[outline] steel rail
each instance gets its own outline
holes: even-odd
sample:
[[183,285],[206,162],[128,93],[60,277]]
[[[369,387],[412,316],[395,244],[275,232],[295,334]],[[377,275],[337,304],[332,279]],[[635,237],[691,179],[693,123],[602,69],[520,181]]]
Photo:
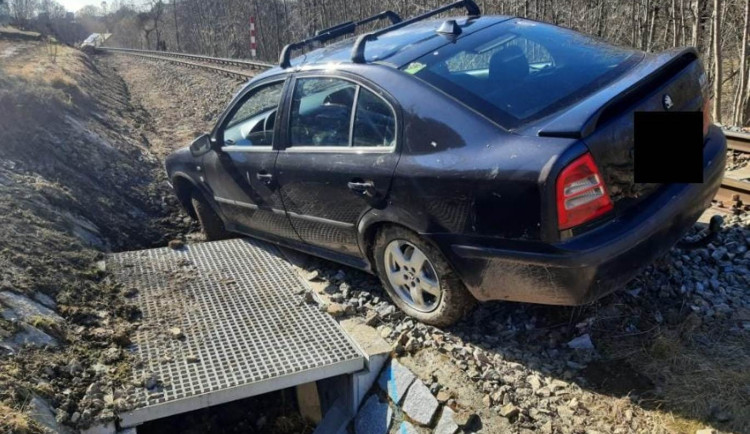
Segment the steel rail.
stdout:
[[750,153],[750,134],[746,133],[741,133],[730,131],[725,130],[724,133],[727,139],[727,145],[730,150],[746,153]]
[[224,58],[220,58],[202,55],[193,54],[162,51],[144,50],[109,47],[99,47],[97,50],[135,54],[147,55],[180,59],[184,59],[201,61],[211,63],[239,66],[254,69],[267,69],[275,66],[269,63],[244,59]]
[[254,76],[256,72],[242,71],[234,69],[229,69],[211,65],[204,63],[199,63],[182,60],[172,57],[158,55],[148,54],[141,52],[126,52],[124,51],[120,53],[155,60],[166,61],[193,68],[201,68],[235,78],[239,80],[244,81]]
[[[716,196],[716,199],[731,202],[733,197],[738,196],[741,201],[745,204],[750,204],[750,182],[724,177],[722,181],[720,189]],[[727,139],[727,145],[728,149],[733,151],[750,154],[750,134],[724,130],[724,133]]]

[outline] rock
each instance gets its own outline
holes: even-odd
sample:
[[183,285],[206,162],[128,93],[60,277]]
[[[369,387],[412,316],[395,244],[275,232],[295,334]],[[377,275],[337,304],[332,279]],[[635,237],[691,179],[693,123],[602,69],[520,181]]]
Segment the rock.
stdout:
[[403,401],[407,391],[414,381],[416,377],[411,371],[393,358],[388,365],[384,369],[378,379],[378,384],[381,389],[386,392],[391,400],[398,405]]
[[574,410],[573,410],[567,406],[561,405],[557,407],[557,412],[560,417],[565,419],[570,418],[574,415]]
[[715,429],[709,428],[704,428],[706,429],[701,429],[696,431],[695,434],[718,434],[718,433]]
[[318,270],[312,270],[306,275],[306,279],[309,281],[313,281],[320,280],[320,274]]
[[193,355],[190,355],[186,356],[186,361],[189,363],[198,363],[200,360],[197,356]]
[[179,340],[184,338],[185,336],[181,330],[181,329],[177,327],[174,327],[169,329],[170,336],[174,339],[175,339]]
[[454,420],[455,413],[450,407],[444,407],[441,415],[439,419],[433,432],[433,434],[454,434],[459,428],[458,424]]
[[402,410],[415,422],[421,425],[429,425],[437,411],[439,404],[435,397],[431,394],[429,390],[421,380],[416,379],[408,390],[407,394],[402,406]]
[[487,355],[484,352],[479,349],[475,349],[473,353],[473,356],[476,361],[480,364],[491,364],[491,362]]
[[35,300],[42,304],[43,305],[51,309],[56,309],[57,305],[56,301],[49,296],[45,294],[40,292],[36,292],[33,296]]
[[342,304],[338,303],[332,303],[328,305],[327,309],[327,313],[334,317],[340,317],[344,315],[346,311],[346,307]]
[[[0,302],[12,310],[15,318],[22,321],[31,322],[36,317],[42,317],[60,323],[64,321],[57,313],[42,304],[32,300],[25,296],[11,291],[0,291]],[[6,317],[9,321],[11,318]]]
[[381,403],[376,395],[371,395],[362,406],[356,416],[354,422],[354,430],[355,434],[386,434],[390,428],[392,416],[392,411],[387,403]]
[[376,311],[381,318],[383,318],[396,312],[396,310],[395,306],[388,304],[383,304],[375,308]]
[[122,358],[121,349],[114,347],[109,348],[102,353],[101,358],[102,363],[109,365],[114,363],[118,361]]
[[467,410],[464,410],[454,414],[454,420],[459,427],[466,428],[473,426],[478,418],[477,414],[474,413]]
[[303,299],[305,303],[311,304],[315,304],[316,302],[313,294],[312,291],[307,291],[306,293],[305,291],[304,297]]
[[141,380],[141,386],[147,389],[152,389],[156,386],[158,381],[157,378],[156,374],[151,372],[147,372],[142,375]]
[[415,353],[419,348],[419,343],[416,339],[412,337],[407,340],[406,344],[404,344],[404,348],[407,352],[411,353]]
[[542,383],[540,378],[536,375],[532,375],[532,376],[527,377],[527,381],[531,386],[533,391],[535,392],[538,390],[542,387]]
[[589,334],[585,334],[575,338],[568,342],[568,347],[574,349],[587,350],[591,350],[595,349],[595,348]]
[[89,428],[81,430],[81,434],[116,434],[117,430],[114,422],[106,422],[108,423],[94,425]]
[[173,239],[168,242],[168,247],[171,249],[175,250],[179,250],[185,247],[185,244],[182,240],[178,239]]
[[49,347],[53,348],[58,346],[59,344],[56,338],[31,325],[24,323],[18,323],[20,330],[17,332],[8,339],[0,342],[1,346],[10,348],[15,351],[26,346],[30,346],[36,348]]
[[72,430],[60,424],[65,421],[63,420],[58,421],[56,416],[50,404],[45,400],[35,395],[34,394],[27,405],[26,410],[30,417],[42,428],[45,433],[70,433]]
[[508,404],[503,406],[502,406],[499,412],[501,416],[506,418],[511,419],[518,415],[520,411],[520,409],[514,405],[512,404]]
[[378,314],[372,311],[368,311],[366,315],[365,322],[366,325],[373,327],[378,321]]
[[446,403],[452,397],[450,393],[451,392],[449,392],[445,390],[439,390],[437,394],[436,399],[441,403]]
[[386,326],[380,330],[380,333],[381,337],[386,338],[388,338],[391,334],[393,331],[394,330],[390,327]]
[[485,407],[491,407],[492,405],[492,400],[490,395],[488,394],[487,394],[483,396],[482,401]]

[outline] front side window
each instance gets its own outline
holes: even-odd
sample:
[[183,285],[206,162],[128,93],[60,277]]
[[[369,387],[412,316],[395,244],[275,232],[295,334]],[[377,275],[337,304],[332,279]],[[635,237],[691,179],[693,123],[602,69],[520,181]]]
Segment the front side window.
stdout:
[[540,23],[521,20],[511,20],[468,35],[404,66],[403,71],[431,84],[485,115],[507,129],[512,129],[555,112],[591,94],[619,77],[643,57],[634,51],[613,46],[575,32]]
[[301,78],[296,81],[290,116],[290,139],[292,147],[386,147],[395,145],[395,134],[396,120],[394,111],[386,101],[369,90],[347,80],[335,78]]
[[273,134],[277,111],[282,96],[283,82],[276,82],[259,88],[250,92],[246,98],[242,101],[226,123],[223,132],[224,146],[270,147],[273,143]]

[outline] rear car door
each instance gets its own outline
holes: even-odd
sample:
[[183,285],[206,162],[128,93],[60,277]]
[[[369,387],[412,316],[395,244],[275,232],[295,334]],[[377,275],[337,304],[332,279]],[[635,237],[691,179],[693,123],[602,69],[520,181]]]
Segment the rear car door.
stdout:
[[369,83],[365,84],[354,77],[312,73],[296,75],[289,100],[288,123],[281,135],[284,149],[280,150],[276,166],[281,195],[292,225],[302,239],[309,244],[362,258],[357,235],[357,224],[361,216],[373,207],[383,206],[391,183],[392,175],[399,159],[397,143],[398,131],[397,107],[393,98]]
[[286,80],[277,79],[260,83],[239,95],[231,107],[223,116],[216,128],[214,135],[219,150],[207,154],[204,163],[209,185],[213,191],[214,199],[224,215],[230,228],[245,233],[259,233],[288,239],[299,240],[285,213],[274,177],[274,166],[279,152],[272,147],[278,130],[276,119],[285,90]]

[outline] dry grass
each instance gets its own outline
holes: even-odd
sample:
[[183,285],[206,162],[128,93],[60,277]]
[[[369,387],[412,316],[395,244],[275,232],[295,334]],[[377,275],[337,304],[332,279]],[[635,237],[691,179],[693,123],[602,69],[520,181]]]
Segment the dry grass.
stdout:
[[19,58],[17,61],[0,63],[0,70],[8,76],[17,78],[33,84],[46,84],[58,89],[78,87],[78,83],[74,80],[72,72],[82,72],[80,57],[83,56],[79,51],[66,46],[59,46],[55,58],[48,54],[46,44],[36,44],[18,56],[34,61],[25,61]]
[[17,35],[21,35],[35,38],[40,36],[40,33],[36,32],[28,31],[24,31],[11,26],[0,26],[0,32],[9,35],[7,36]]
[[31,423],[27,414],[20,410],[11,407],[3,403],[0,403],[0,433],[16,433],[20,434],[41,432]]
[[683,323],[673,327],[662,327],[656,330],[649,339],[622,341],[617,344],[617,352],[625,356],[635,370],[653,380],[662,389],[658,399],[648,405],[657,411],[653,415],[666,431],[691,434],[707,425],[712,425],[716,428],[745,433],[750,425],[750,339],[738,333],[727,333],[726,324],[698,327],[689,316]]

